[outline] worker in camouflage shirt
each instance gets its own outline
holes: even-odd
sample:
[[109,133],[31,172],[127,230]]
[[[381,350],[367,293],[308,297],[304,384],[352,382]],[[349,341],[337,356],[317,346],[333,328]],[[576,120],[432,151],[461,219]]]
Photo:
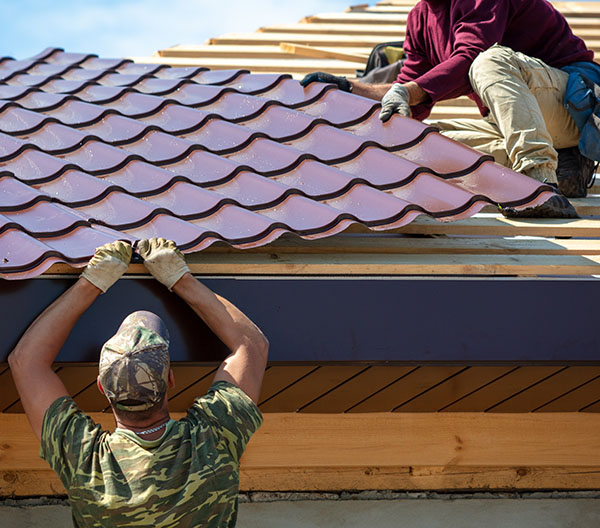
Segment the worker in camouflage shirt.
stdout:
[[169,415],[167,391],[175,382],[169,364],[169,334],[162,320],[150,312],[134,312],[123,321],[116,334],[103,345],[100,358],[98,386],[110,403],[117,427],[113,433],[104,431],[79,409],[52,368],[53,362],[77,321],[101,293],[106,291],[127,269],[133,251],[129,243],[117,242],[99,247],[77,282],[48,307],[29,327],[9,357],[12,373],[27,416],[35,433],[41,441],[40,454],[57,473],[68,492],[75,527],[232,527],[236,524],[240,458],[251,436],[260,426],[262,418],[256,405],[268,354],[268,342],[262,333],[238,308],[203,285],[191,275],[183,257],[172,241],[153,239],[140,241],[137,250],[152,275],[184,300],[229,348],[231,353],[221,365],[207,394],[197,398],[183,419],[174,422]]

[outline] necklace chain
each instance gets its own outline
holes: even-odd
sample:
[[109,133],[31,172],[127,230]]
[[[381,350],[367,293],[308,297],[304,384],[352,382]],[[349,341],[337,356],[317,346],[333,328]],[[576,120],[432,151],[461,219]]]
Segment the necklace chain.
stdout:
[[167,426],[168,421],[158,426],[144,431],[138,432],[135,433],[138,435],[145,435],[153,433],[158,431],[163,428]]

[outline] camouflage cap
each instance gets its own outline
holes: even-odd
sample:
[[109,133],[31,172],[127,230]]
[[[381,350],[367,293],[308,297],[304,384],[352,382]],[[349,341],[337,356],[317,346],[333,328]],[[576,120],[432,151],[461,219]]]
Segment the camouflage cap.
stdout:
[[124,319],[116,334],[104,344],[101,352],[99,366],[99,379],[106,395],[112,405],[118,409],[130,411],[145,410],[160,402],[168,388],[169,358],[169,333],[162,319],[151,312],[138,311],[131,314]]

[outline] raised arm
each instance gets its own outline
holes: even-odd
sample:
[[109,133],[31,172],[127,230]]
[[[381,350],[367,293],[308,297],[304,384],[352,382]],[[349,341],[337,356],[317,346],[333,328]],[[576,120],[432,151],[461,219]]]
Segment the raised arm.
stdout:
[[46,410],[59,397],[68,395],[66,388],[52,368],[52,364],[79,319],[103,291],[107,290],[126,270],[131,256],[131,246],[122,242],[118,242],[100,247],[77,282],[59,297],[36,318],[21,338],[8,358],[14,381],[28,419],[36,436],[41,439],[42,423]]
[[229,301],[213,292],[190,274],[184,258],[177,249],[174,242],[161,239],[152,239],[139,242],[138,251],[144,260],[146,266],[154,277],[182,298],[222,341],[232,353],[222,362],[215,376],[215,381],[229,381],[240,388],[257,404],[267,360],[269,343],[263,333],[245,314]]

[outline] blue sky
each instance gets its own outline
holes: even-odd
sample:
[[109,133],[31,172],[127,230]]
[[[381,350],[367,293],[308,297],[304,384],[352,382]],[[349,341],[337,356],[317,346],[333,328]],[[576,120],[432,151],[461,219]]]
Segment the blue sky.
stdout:
[[157,50],[177,44],[202,44],[207,38],[229,32],[253,32],[261,26],[285,23],[295,23],[304,16],[321,12],[341,12],[349,5],[360,3],[360,0],[307,0],[297,1],[275,0],[49,0],[0,0],[0,19],[2,23],[0,34],[0,56],[10,56],[21,59],[29,57],[50,46],[62,47],[68,51],[89,52],[105,57],[139,56],[150,55]]

